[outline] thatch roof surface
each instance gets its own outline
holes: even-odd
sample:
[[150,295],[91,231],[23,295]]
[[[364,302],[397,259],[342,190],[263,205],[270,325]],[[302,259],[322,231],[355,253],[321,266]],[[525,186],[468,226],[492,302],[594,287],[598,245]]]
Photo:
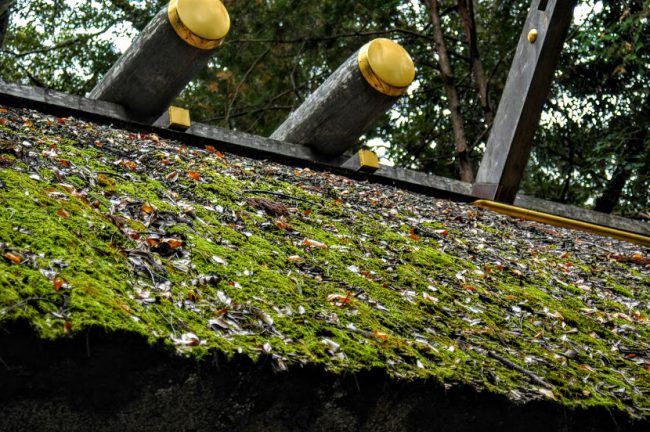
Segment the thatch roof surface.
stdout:
[[472,207],[383,186],[354,181],[336,175],[224,154],[213,148],[197,150],[150,135],[138,134],[69,118],[59,119],[32,111],[1,108],[0,119],[0,325],[25,319],[45,339],[65,338],[92,328],[143,335],[183,355],[201,357],[213,351],[271,359],[277,370],[308,364],[343,373],[380,368],[397,380],[432,379],[450,386],[461,384],[504,395],[516,401],[547,399],[568,407],[604,407],[647,418],[650,404],[650,257],[648,249],[602,237],[509,218]]

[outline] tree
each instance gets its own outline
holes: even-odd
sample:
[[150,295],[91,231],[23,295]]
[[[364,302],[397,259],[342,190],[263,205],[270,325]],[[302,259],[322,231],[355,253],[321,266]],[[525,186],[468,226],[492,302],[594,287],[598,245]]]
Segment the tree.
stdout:
[[0,47],[2,47],[7,29],[8,28],[11,9],[14,2],[13,0],[0,0]]
[[[398,165],[469,181],[484,148],[530,1],[446,0],[407,1],[389,0],[325,0],[317,2],[290,0],[259,1],[225,0],[233,19],[233,30],[208,68],[182,93],[179,102],[192,108],[196,120],[267,136],[345,59],[372,37],[389,37],[403,44],[413,56],[418,71],[416,83],[391,113],[366,136],[366,143],[376,137],[389,144],[385,154]],[[639,135],[650,117],[640,112],[646,97],[650,63],[648,39],[650,0],[584,0],[581,4],[592,9],[573,27],[556,79],[523,186],[526,193],[584,206],[594,205],[607,195],[612,203],[619,196],[616,212],[634,216],[648,207],[649,138]],[[161,0],[102,0],[75,2],[74,9],[64,0],[17,0],[0,63],[2,78],[82,94],[90,90],[120,54],[114,40],[135,35],[166,2]],[[611,203],[598,208],[610,211]]]

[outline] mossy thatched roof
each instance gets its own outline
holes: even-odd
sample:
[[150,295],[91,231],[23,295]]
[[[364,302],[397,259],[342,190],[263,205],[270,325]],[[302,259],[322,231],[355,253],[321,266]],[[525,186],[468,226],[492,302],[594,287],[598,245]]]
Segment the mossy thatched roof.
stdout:
[[60,119],[32,111],[0,109],[0,325],[27,320],[43,339],[58,339],[93,328],[143,335],[184,355],[201,357],[213,350],[270,358],[278,371],[302,364],[320,365],[329,371],[346,373],[380,368],[396,379],[430,378],[447,385],[463,384],[518,400],[551,399],[567,407],[604,407],[628,412],[633,417],[648,417],[650,402],[650,274],[647,249],[605,238],[509,218],[460,204],[329,174],[223,154],[216,148],[194,149],[159,138],[68,118]]

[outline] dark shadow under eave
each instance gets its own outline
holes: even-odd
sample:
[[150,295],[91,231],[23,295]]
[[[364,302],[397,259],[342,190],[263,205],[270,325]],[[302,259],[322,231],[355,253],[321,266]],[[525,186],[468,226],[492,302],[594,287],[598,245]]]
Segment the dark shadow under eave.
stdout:
[[536,402],[518,405],[501,396],[480,392],[468,386],[445,388],[438,383],[421,381],[396,381],[377,371],[342,376],[326,372],[317,366],[295,367],[284,373],[274,373],[270,362],[262,361],[256,365],[244,357],[227,359],[219,354],[201,362],[172,355],[161,347],[151,347],[143,338],[130,334],[108,334],[101,330],[87,332],[66,340],[42,341],[26,324],[11,324],[0,329],[0,431],[239,431],[458,431],[608,431],[648,430],[650,420],[635,423],[622,413],[597,409],[572,411],[552,402]]

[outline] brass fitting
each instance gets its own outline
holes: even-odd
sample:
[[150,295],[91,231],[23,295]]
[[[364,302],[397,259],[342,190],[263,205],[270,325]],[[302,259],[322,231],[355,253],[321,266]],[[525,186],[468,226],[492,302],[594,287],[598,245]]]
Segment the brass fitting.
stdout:
[[223,42],[230,29],[230,18],[227,10],[220,0],[171,0],[168,6],[168,15],[170,23],[179,37],[191,45],[199,49],[210,50],[219,47]]
[[369,84],[378,91],[389,96],[400,96],[405,93],[415,77],[415,66],[408,52],[400,45],[388,39],[380,38],[372,41],[362,47],[358,56],[358,62],[361,73]]

